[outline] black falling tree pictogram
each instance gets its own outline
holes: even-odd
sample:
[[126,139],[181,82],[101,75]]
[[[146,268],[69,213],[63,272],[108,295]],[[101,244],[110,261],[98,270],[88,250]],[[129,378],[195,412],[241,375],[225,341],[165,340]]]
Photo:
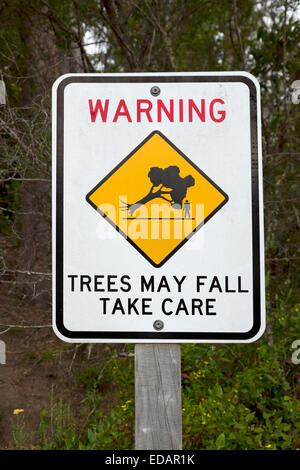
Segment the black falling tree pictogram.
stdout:
[[[143,205],[156,198],[160,198],[168,202],[175,209],[182,209],[183,200],[186,196],[188,188],[194,186],[195,181],[192,175],[189,175],[185,177],[181,177],[179,168],[176,166],[170,166],[164,169],[157,167],[152,167],[149,172],[148,176],[152,184],[151,188],[147,195],[134,203],[130,204],[120,201],[125,205],[120,208],[124,211],[128,211],[131,217],[137,209]],[[154,189],[158,187],[158,190]]]

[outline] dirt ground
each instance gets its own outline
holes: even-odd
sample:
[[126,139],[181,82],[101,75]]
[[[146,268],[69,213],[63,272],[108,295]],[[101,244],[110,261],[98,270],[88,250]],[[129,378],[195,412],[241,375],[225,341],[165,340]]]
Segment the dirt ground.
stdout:
[[21,301],[2,284],[0,286],[0,339],[6,343],[6,364],[0,364],[0,449],[14,448],[12,431],[15,426],[16,418],[12,412],[16,409],[24,409],[25,431],[32,435],[31,444],[35,445],[39,438],[38,431],[41,410],[49,407],[51,392],[57,401],[61,398],[66,402],[71,403],[73,413],[84,403],[86,394],[84,389],[77,384],[74,375],[74,371],[97,362],[104,358],[108,345],[95,345],[92,353],[84,346],[77,350],[74,344],[67,344],[58,339],[53,332],[51,327],[39,328],[12,328],[4,334],[1,333],[7,329],[9,325],[51,325],[51,310],[26,304]]

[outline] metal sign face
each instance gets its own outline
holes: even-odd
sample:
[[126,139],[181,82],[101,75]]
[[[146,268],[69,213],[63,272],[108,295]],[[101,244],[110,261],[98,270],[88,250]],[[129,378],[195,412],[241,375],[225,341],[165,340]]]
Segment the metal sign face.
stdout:
[[263,333],[265,324],[263,246],[262,183],[259,87],[255,78],[248,73],[230,73],[99,74],[67,75],[60,77],[53,86],[53,264],[53,326],[57,335],[65,341],[84,342],[247,342],[256,340]]

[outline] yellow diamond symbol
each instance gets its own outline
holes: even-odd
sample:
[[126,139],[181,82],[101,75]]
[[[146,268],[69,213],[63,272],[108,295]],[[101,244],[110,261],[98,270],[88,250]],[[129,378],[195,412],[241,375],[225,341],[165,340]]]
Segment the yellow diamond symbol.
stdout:
[[155,267],[160,267],[186,243],[228,200],[228,195],[159,131],[154,131],[124,159],[95,187],[87,194],[86,199],[97,211],[127,239],[129,243]]

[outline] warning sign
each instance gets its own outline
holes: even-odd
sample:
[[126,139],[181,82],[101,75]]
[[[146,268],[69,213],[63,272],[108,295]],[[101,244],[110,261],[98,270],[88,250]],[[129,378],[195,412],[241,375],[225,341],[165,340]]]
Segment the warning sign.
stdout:
[[252,342],[262,335],[265,325],[262,175],[259,83],[250,73],[221,73],[103,74],[71,74],[60,77],[53,86],[53,328],[62,340],[73,342]]
[[87,194],[87,201],[110,223],[154,266],[160,267],[207,221],[227,202],[228,196],[186,156],[158,131],[154,131],[94,188]]

